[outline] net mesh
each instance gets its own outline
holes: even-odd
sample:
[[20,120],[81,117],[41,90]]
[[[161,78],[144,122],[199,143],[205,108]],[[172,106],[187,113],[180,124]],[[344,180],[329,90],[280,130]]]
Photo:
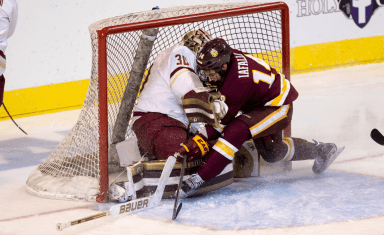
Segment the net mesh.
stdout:
[[[99,149],[98,79],[98,38],[97,31],[107,27],[144,21],[174,17],[241,7],[258,4],[256,3],[239,3],[235,4],[206,5],[185,7],[177,7],[137,13],[101,20],[89,26],[93,51],[91,80],[79,118],[76,124],[63,140],[44,162],[39,165],[30,175],[26,184],[29,192],[39,196],[51,198],[90,201],[96,201],[96,196],[100,194]],[[211,20],[161,27],[154,43],[146,69],[150,66],[158,54],[165,49],[181,41],[182,37],[191,30],[204,29],[214,38],[219,37],[225,39],[229,45],[236,49],[253,54],[264,60],[279,71],[282,71],[282,19],[280,10],[274,10],[263,12],[215,19]],[[107,72],[108,134],[109,144],[111,143],[113,127],[118,113],[125,88],[129,81],[129,76],[142,33],[142,30],[126,32],[107,35]],[[133,135],[129,127],[125,136]]]

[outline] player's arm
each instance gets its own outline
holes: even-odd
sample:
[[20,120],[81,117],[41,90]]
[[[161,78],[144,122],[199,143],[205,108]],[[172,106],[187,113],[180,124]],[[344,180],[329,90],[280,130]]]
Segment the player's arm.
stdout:
[[[252,60],[254,65],[250,67],[251,71],[252,78],[254,83],[260,86],[264,93],[265,93],[263,101],[265,106],[277,106],[277,107],[293,102],[297,98],[298,94],[291,84],[288,79],[285,78],[284,74],[278,72],[263,60],[255,57],[249,54],[245,55]],[[257,97],[261,94],[256,94]]]
[[203,87],[203,85],[199,79],[195,71],[196,64],[195,59],[194,53],[185,46],[178,47],[171,53],[170,58],[169,68],[170,74],[170,88],[177,99],[181,99],[186,93],[194,89],[199,87]]

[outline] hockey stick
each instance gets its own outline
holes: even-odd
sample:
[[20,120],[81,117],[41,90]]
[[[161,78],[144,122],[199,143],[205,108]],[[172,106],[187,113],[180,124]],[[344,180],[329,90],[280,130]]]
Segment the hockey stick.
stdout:
[[138,212],[147,209],[155,207],[159,204],[162,198],[164,191],[166,183],[173,169],[174,165],[176,161],[176,156],[170,156],[167,160],[164,167],[156,190],[154,194],[150,196],[122,203],[117,204],[111,207],[109,211],[97,214],[81,219],[65,223],[57,223],[56,228],[59,232],[66,228],[81,223],[96,219],[111,215],[113,217],[117,217],[121,215],[130,214]]
[[182,168],[181,169],[179,182],[177,191],[176,196],[175,202],[173,210],[172,220],[175,220],[180,211],[182,207],[182,203],[181,202],[178,206],[179,198],[179,193],[183,179],[186,163],[186,156],[183,156]]
[[12,117],[6,108],[5,103],[4,105],[4,101],[2,104],[6,112],[15,125],[24,133],[27,135],[29,135],[19,126],[18,125],[13,119]]
[[[184,173],[186,165],[187,156],[186,155],[182,156],[179,154],[180,157],[183,157],[182,167],[181,169],[179,182],[176,194],[175,202],[173,210],[172,220],[175,220],[180,211],[182,207],[182,203],[178,204],[179,202],[179,193],[183,180]],[[191,128],[191,123],[189,123],[188,127],[187,136],[187,140],[191,139],[190,138]],[[177,152],[176,154],[178,154]]]
[[373,140],[377,143],[383,146],[384,146],[384,136],[376,129],[374,129],[372,130],[370,135]]

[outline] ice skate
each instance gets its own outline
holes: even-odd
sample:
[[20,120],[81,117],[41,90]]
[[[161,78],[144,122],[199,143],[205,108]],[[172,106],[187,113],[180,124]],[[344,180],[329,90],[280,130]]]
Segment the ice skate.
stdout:
[[331,143],[325,143],[319,142],[314,140],[316,147],[317,151],[318,149],[319,156],[316,158],[313,166],[312,169],[314,173],[319,174],[326,170],[344,149],[344,147],[338,148],[335,144]]
[[189,196],[191,196],[195,194],[200,188],[201,186],[205,181],[197,174],[192,174],[191,177],[184,181],[183,182],[181,188],[181,189],[179,192],[180,198],[183,199]]

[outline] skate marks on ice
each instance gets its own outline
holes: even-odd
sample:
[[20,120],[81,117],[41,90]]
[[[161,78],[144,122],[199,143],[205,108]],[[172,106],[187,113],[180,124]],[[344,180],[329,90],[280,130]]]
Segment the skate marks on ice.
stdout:
[[[198,197],[183,199],[183,208],[175,222],[180,224],[200,226],[212,229],[239,229],[287,227],[319,224],[368,218],[384,214],[384,199],[382,195],[384,188],[384,179],[346,173],[328,171],[320,175],[316,175],[307,169],[285,174],[244,179],[235,179],[234,184]],[[167,199],[161,201],[160,205],[150,210],[137,213],[136,215],[162,221],[172,221],[172,215],[174,200]],[[102,207],[93,208],[107,210],[108,204]]]

